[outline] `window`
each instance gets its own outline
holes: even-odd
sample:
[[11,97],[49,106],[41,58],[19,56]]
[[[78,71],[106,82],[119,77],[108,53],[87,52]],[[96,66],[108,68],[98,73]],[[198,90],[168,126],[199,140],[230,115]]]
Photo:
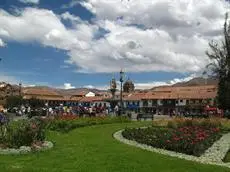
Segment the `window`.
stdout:
[[157,103],[157,101],[156,100],[152,100],[152,105],[156,105]]
[[180,103],[184,102],[182,101],[184,100],[180,100]]
[[176,104],[178,104],[178,100],[176,100]]
[[148,106],[148,101],[144,100],[146,101],[143,101],[143,106]]
[[189,104],[189,100],[186,100],[186,104]]

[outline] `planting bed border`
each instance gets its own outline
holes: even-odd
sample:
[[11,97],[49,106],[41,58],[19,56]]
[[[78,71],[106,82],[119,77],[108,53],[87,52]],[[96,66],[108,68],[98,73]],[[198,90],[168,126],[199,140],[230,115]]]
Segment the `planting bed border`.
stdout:
[[[211,147],[206,150],[204,154],[203,154],[199,157],[194,156],[176,152],[163,149],[157,148],[144,144],[142,144],[132,140],[129,140],[123,137],[122,133],[124,130],[125,129],[117,131],[113,135],[113,137],[117,140],[123,143],[133,146],[149,151],[158,153],[169,156],[192,161],[198,162],[204,164],[217,165],[226,167],[230,168],[230,163],[225,163],[222,161],[226,154],[229,150],[230,146],[230,133],[224,134],[220,139],[215,142],[214,143]],[[144,128],[146,127],[141,127]]]
[[[27,154],[32,152],[34,151],[30,148],[32,147],[26,146],[21,146],[19,149],[9,148],[4,149],[0,148],[0,155],[14,155]],[[41,145],[43,146],[37,146],[35,152],[43,151],[51,149],[54,146],[52,142],[48,141],[43,141],[45,142]]]

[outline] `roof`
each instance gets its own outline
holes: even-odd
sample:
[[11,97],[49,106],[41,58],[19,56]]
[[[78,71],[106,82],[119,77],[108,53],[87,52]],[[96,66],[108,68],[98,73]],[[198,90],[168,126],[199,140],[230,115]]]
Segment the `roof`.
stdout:
[[183,87],[167,87],[157,88],[153,91],[146,93],[145,97],[142,98],[145,99],[202,99],[215,98],[217,94],[217,88],[218,87],[210,85],[212,86],[201,86]]
[[99,96],[94,96],[96,97],[84,97],[79,100],[79,102],[90,102],[99,101],[103,101],[103,98]]
[[130,94],[124,98],[124,100],[131,101],[135,101],[143,99],[145,97],[146,93],[132,93],[134,94]]
[[73,101],[79,101],[83,98],[81,97],[72,96],[68,98],[70,99],[68,100]]

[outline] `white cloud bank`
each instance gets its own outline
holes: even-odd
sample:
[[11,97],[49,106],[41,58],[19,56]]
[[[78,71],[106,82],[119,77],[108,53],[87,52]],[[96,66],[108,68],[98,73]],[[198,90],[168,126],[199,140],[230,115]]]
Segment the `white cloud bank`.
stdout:
[[[208,43],[211,39],[220,38],[222,34],[222,30],[225,12],[229,10],[229,3],[223,0],[179,0],[175,1],[167,0],[157,0],[153,1],[145,0],[141,1],[137,0],[87,0],[80,3],[86,8],[97,16],[96,17],[93,24],[83,21],[79,17],[74,16],[67,12],[59,16],[50,10],[33,8],[26,8],[16,16],[0,9],[0,39],[7,40],[12,40],[20,42],[27,42],[36,41],[45,46],[49,46],[67,51],[69,56],[68,62],[77,65],[77,72],[116,72],[123,68],[128,72],[159,71],[187,72],[194,73],[202,71],[208,62],[205,52],[208,48]],[[68,28],[62,23],[61,19],[71,21],[72,27]],[[107,33],[102,36],[97,36],[102,34],[99,28],[103,28]]]
[[4,40],[0,39],[0,47],[3,47],[7,45],[2,41]]
[[39,4],[39,1],[41,0],[18,0],[21,2],[27,4]]
[[[135,83],[135,82],[134,80],[135,89],[150,89],[154,87],[161,86],[168,86],[178,83],[182,82],[186,82],[196,77],[198,77],[194,74],[193,74],[189,76],[184,78],[175,78],[171,80],[165,81],[155,81],[143,83]],[[93,88],[101,90],[107,90],[109,89],[109,85],[99,86],[90,85],[87,85],[83,87],[86,88],[93,89]],[[121,83],[117,82],[117,89],[121,88],[120,87],[119,84]]]
[[76,88],[70,84],[72,83],[64,83],[64,87],[62,88],[67,89],[71,89]]

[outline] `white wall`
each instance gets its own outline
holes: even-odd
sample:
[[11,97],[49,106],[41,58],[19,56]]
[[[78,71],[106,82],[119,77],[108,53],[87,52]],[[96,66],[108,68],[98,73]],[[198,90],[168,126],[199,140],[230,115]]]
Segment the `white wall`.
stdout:
[[161,102],[162,100],[157,100],[157,105],[161,105],[159,106],[163,105]]
[[87,97],[95,97],[95,93],[91,92],[89,92],[84,96]]
[[140,107],[143,107],[143,100],[140,100]]
[[177,101],[179,102],[175,104],[177,105],[175,106],[185,106],[186,104],[186,100],[184,99],[178,99]]
[[110,103],[109,102],[101,101],[96,101],[91,104],[93,105],[94,107],[97,102],[97,107],[101,102],[101,104],[103,107],[105,102],[106,103],[106,107],[109,107]]

